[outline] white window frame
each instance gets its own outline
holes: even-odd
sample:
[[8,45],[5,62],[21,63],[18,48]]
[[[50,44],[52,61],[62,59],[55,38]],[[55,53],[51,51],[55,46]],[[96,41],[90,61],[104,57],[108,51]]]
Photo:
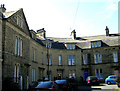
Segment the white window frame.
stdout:
[[32,82],[36,81],[36,70],[34,69],[32,69]]
[[114,62],[118,62],[118,53],[116,52],[114,52],[113,55]]
[[72,65],[75,65],[75,56],[72,56]]
[[17,55],[17,46],[18,38],[16,36],[15,43],[15,55]]
[[101,42],[98,42],[98,47],[101,47]]
[[15,64],[14,71],[14,82],[18,82],[17,83],[19,82],[19,78],[20,66],[19,64]]
[[72,78],[72,73],[70,69],[69,72],[69,78]]
[[62,58],[61,54],[58,58],[59,60],[59,65],[62,65]]
[[99,69],[95,69],[95,74],[98,79],[99,79]]
[[98,54],[99,63],[102,63],[102,54]]
[[87,64],[87,54],[84,54],[83,57],[83,63],[86,64]]
[[91,45],[93,49],[95,46],[95,45],[92,41]]
[[68,65],[71,65],[71,56],[68,56]]
[[73,49],[75,49],[75,44],[73,44]]
[[[101,69],[99,69],[99,79],[103,79],[103,70]],[[101,73],[101,71],[102,71],[102,72]]]
[[99,47],[98,46],[98,43],[96,41],[95,43],[95,48]]
[[22,56],[23,52],[22,54],[23,46],[23,42],[21,38],[20,43],[20,56]]
[[95,64],[98,64],[98,54],[94,54],[94,58]]
[[70,45],[68,43],[67,45],[67,49],[70,49]]
[[20,54],[20,39],[18,37],[18,57]]

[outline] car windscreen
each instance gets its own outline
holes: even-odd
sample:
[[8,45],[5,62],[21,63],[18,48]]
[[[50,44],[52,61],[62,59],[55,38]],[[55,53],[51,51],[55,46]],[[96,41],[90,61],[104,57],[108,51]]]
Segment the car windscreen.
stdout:
[[40,82],[37,86],[36,88],[52,88],[53,86],[53,82]]

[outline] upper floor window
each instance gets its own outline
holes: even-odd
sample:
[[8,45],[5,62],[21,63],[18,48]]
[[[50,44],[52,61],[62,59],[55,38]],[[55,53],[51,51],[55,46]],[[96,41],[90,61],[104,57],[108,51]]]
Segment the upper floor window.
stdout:
[[68,56],[68,65],[75,65],[75,56]]
[[51,48],[52,47],[52,43],[46,43],[46,48]]
[[21,38],[17,37],[15,39],[15,55],[22,56],[23,54],[23,40]]
[[67,44],[67,49],[71,49],[69,50],[75,49],[75,44]]
[[63,57],[59,56],[59,65],[62,65],[62,58]]
[[18,84],[19,78],[20,66],[19,64],[15,64],[14,69],[14,82],[17,82]]
[[47,59],[46,62],[47,60],[47,65],[52,65],[51,58],[50,54],[49,57],[47,54],[46,59]]
[[72,56],[72,65],[75,65],[75,56]]
[[94,48],[101,47],[101,41],[97,42],[93,42],[91,43],[91,47]]
[[32,81],[36,81],[36,70],[34,69],[32,69]]
[[95,64],[102,63],[102,55],[100,54],[94,54],[94,56]]
[[87,64],[87,54],[84,54],[83,57],[83,63],[86,64]]
[[34,48],[32,48],[32,61],[36,61],[36,49]]
[[117,52],[114,52],[113,54],[114,62],[118,62],[118,57]]

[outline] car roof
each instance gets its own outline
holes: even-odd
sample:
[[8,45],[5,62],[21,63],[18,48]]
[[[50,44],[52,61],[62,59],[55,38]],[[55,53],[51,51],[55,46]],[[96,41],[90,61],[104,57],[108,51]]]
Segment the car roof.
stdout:
[[39,84],[34,88],[49,88],[53,83],[53,81],[48,81],[46,82],[39,82]]
[[97,77],[95,76],[87,76],[90,77]]
[[115,77],[117,75],[109,75],[111,76],[107,76],[110,77]]

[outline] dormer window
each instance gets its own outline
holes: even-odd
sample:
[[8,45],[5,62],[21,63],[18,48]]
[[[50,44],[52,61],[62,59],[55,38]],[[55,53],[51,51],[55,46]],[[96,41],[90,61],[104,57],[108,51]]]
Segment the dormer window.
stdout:
[[96,42],[91,42],[91,46],[92,48],[96,48],[101,47],[101,41],[94,41]]
[[51,48],[52,47],[52,43],[46,43],[46,48]]
[[98,47],[101,47],[101,42],[98,42]]
[[75,44],[66,44],[67,49],[71,49],[69,50],[75,49]]

